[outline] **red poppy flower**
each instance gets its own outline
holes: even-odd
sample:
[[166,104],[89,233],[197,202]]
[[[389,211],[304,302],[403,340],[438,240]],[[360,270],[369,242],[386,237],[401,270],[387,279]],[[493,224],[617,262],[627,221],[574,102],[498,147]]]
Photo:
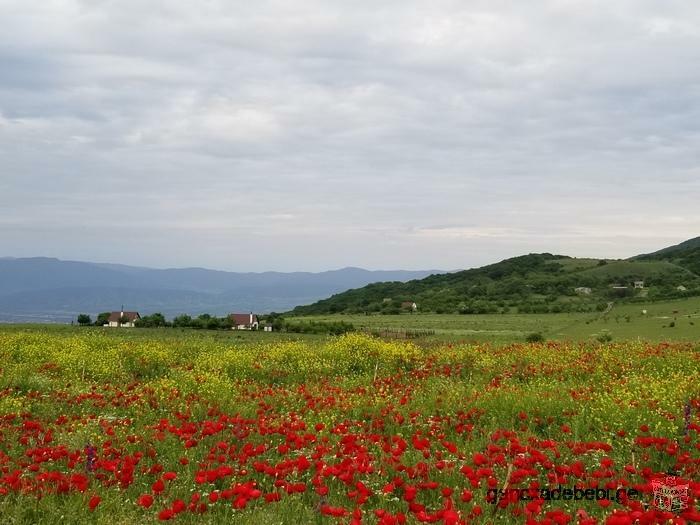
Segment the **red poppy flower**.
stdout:
[[142,506],[144,508],[150,508],[153,503],[153,496],[149,494],[142,494],[137,500],[138,505]]
[[165,487],[164,483],[162,479],[158,479],[157,481],[152,484],[152,489],[154,493],[159,494],[163,492]]
[[90,511],[94,511],[101,501],[100,497],[96,495],[93,495],[90,499],[88,504]]

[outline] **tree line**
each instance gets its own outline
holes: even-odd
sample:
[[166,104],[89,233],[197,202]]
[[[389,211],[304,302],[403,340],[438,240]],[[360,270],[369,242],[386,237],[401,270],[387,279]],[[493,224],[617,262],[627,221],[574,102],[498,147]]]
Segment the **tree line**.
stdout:
[[[291,313],[298,315],[357,314],[376,314],[393,315],[411,312],[402,305],[408,301],[416,301],[419,312],[444,314],[583,313],[603,311],[609,301],[640,302],[656,301],[700,295],[700,277],[679,266],[633,261],[614,261],[580,262],[568,257],[549,254],[530,254],[480,268],[445,274],[439,274],[412,281],[375,283],[338,294],[310,305],[296,307]],[[644,293],[633,287],[636,280],[644,281]]]
[[[219,317],[204,313],[195,317],[185,314],[176,316],[172,321],[168,321],[162,313],[156,313],[144,316],[134,322],[135,328],[184,328],[214,330],[230,330],[234,327],[234,323],[230,316]],[[262,324],[258,329],[262,330],[264,326],[271,326],[272,330],[278,332],[339,335],[356,330],[352,324],[344,321],[333,321],[329,322],[317,321],[303,322],[299,321],[291,322],[286,320],[279,314],[275,312],[257,317]],[[89,314],[81,314],[77,317],[77,321],[80,326],[102,326],[106,325],[111,314],[107,312],[99,314],[94,322]],[[131,323],[129,319],[122,317],[119,324]]]

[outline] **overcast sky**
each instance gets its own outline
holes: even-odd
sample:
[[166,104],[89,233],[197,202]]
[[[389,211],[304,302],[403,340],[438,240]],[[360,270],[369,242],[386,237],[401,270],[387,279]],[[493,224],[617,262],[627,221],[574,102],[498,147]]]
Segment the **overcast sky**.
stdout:
[[164,267],[199,266],[230,270],[323,270],[351,265],[369,268],[450,269],[473,267],[519,254],[544,251],[577,256],[628,257],[700,235],[700,2],[684,0],[336,1],[288,0],[268,1],[0,0],[0,255],[56,257]]

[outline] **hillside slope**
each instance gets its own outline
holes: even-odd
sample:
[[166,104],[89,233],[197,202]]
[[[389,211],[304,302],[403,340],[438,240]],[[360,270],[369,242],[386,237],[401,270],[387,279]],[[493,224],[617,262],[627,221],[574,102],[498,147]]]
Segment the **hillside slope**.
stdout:
[[[693,241],[676,248],[628,260],[615,260],[580,259],[546,253],[520,256],[480,268],[429,277],[404,283],[392,282],[376,283],[339,294],[307,306],[300,306],[291,311],[295,315],[311,315],[335,313],[397,313],[410,311],[410,307],[402,306],[403,302],[416,302],[419,312],[448,313],[505,313],[585,312],[605,309],[609,302],[643,301],[669,299],[700,294],[700,262],[699,247]],[[637,281],[643,281],[642,288],[634,288]]]
[[638,256],[634,259],[640,261],[666,261],[682,267],[700,276],[700,237],[696,237],[680,244],[663,249],[653,253]]

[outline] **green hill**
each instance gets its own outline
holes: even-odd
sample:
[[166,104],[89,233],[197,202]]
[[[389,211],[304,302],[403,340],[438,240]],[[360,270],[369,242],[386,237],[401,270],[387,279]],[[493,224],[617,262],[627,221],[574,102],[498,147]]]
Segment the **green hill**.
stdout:
[[407,282],[382,282],[347,291],[309,305],[296,307],[292,313],[296,315],[313,315],[337,313],[379,313],[394,314],[412,311],[411,307],[402,303],[416,303],[419,312],[476,314],[491,313],[531,313],[588,312],[605,310],[610,302],[654,301],[700,295],[700,237],[661,251],[624,260],[580,259],[546,253],[524,255],[479,268],[428,277]]
[[634,258],[634,260],[641,261],[665,261],[682,267],[700,276],[700,237],[696,237],[674,246],[666,248],[650,254],[641,255]]

